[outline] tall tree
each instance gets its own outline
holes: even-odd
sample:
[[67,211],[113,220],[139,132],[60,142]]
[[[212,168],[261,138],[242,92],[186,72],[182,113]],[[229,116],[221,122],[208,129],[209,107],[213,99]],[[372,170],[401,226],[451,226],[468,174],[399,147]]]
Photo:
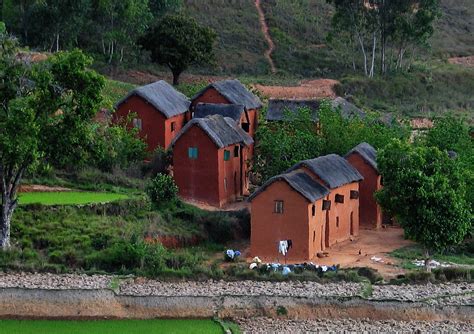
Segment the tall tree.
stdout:
[[199,25],[193,18],[180,15],[166,15],[141,38],[141,44],[144,50],[150,51],[152,61],[161,64],[168,66],[173,75],[173,84],[178,86],[180,74],[192,65],[207,64],[211,64],[215,60],[215,56],[213,48],[216,38],[216,34],[212,29]]
[[461,165],[456,159],[449,158],[447,152],[441,152],[437,147],[415,146],[396,140],[378,152],[377,163],[383,179],[384,187],[375,195],[383,208],[397,218],[409,238],[420,243],[425,247],[426,266],[429,270],[428,263],[431,253],[435,251],[444,251],[447,247],[461,243],[471,227],[472,215],[471,208],[466,199],[466,186]]
[[[85,124],[89,121],[98,107],[101,89],[105,79],[86,68],[92,61],[79,51],[68,53],[59,53],[46,62],[32,65],[21,62],[16,59],[18,49],[16,41],[4,33],[0,33],[0,79],[2,86],[0,93],[0,181],[1,204],[0,209],[0,248],[7,249],[10,245],[10,227],[12,215],[18,203],[17,192],[23,176],[27,169],[34,168],[39,160],[52,154],[48,140],[53,136],[62,141],[63,152],[67,150],[69,156],[74,155],[83,145]],[[58,127],[64,130],[57,132]]]

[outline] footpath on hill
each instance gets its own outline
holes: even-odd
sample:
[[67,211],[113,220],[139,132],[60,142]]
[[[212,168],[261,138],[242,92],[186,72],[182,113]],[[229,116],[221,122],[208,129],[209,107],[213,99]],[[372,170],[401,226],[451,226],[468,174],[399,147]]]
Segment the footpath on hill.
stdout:
[[268,61],[271,68],[271,73],[276,73],[277,69],[272,58],[272,54],[275,48],[275,45],[269,33],[269,29],[267,24],[266,21],[264,12],[261,6],[261,0],[255,0],[255,6],[257,10],[258,13],[261,30],[268,45],[268,49],[264,52],[264,55],[267,60]]

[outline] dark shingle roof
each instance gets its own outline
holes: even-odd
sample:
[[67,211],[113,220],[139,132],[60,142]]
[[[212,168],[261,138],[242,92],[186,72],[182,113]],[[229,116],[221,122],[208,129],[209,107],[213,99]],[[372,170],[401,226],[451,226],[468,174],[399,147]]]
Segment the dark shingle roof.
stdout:
[[235,104],[244,105],[248,109],[257,109],[262,107],[262,104],[259,98],[249,91],[239,80],[234,79],[232,80],[225,80],[212,83],[206,87],[193,97],[192,100],[194,100],[202,95],[206,91],[210,88],[214,88],[216,90],[227,99],[230,103]]
[[239,143],[247,146],[253,144],[253,140],[245,131],[241,129],[233,119],[224,117],[220,115],[213,115],[203,118],[194,118],[186,124],[172,142],[173,147],[179,139],[193,126],[199,126],[210,138],[216,145],[217,147],[222,148]]
[[319,100],[300,100],[278,99],[271,99],[269,102],[268,109],[266,115],[266,119],[270,121],[279,121],[284,120],[285,112],[296,113],[299,109],[306,108],[310,109],[312,112],[312,119],[317,122],[318,118],[318,112],[320,104]]
[[287,184],[304,197],[310,202],[312,203],[319,199],[324,197],[329,194],[329,190],[325,187],[316,181],[312,179],[309,175],[302,171],[298,170],[289,173],[281,174],[271,178],[263,185],[258,189],[249,197],[249,201],[251,201],[257,196],[264,191],[272,184],[277,181],[285,181]]
[[347,157],[353,153],[357,153],[370,165],[377,171],[378,171],[377,162],[376,163],[377,153],[374,147],[369,144],[365,142],[363,142],[353,148],[352,150],[347,153],[345,157]]
[[199,103],[196,107],[194,111],[194,118],[203,118],[212,115],[219,114],[223,116],[223,117],[227,117],[231,118],[236,121],[240,121],[242,115],[245,111],[243,105],[229,104],[217,104]]
[[345,118],[353,118],[355,117],[364,118],[366,117],[366,113],[356,106],[345,99],[341,97],[336,97],[331,103],[332,107],[335,108],[340,108],[341,115]]
[[343,158],[335,154],[331,154],[329,155],[323,156],[313,159],[303,161],[290,168],[289,171],[296,170],[305,167],[318,176],[329,188],[333,189],[349,183],[356,182],[363,180],[363,176]]
[[139,96],[145,100],[162,113],[168,118],[184,113],[189,110],[190,103],[189,99],[183,94],[174,89],[172,86],[165,81],[161,80],[150,84],[136,88],[129,92],[126,97],[119,101],[115,106],[116,109],[133,95]]

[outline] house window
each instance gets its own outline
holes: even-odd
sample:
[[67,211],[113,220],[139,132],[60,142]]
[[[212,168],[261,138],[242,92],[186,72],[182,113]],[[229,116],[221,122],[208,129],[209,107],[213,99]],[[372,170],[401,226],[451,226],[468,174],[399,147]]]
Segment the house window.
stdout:
[[353,190],[351,190],[350,193],[350,199],[358,199],[359,197],[359,191]]
[[336,227],[339,228],[339,217],[336,217]]
[[275,202],[274,200],[274,213],[281,214],[283,214],[284,204],[284,202],[280,200],[276,200]]
[[196,147],[189,147],[188,150],[188,157],[191,159],[197,159],[198,157],[198,148]]
[[313,231],[313,244],[315,241],[315,231]]
[[336,194],[335,198],[335,202],[338,203],[344,203],[344,195]]
[[234,157],[239,157],[239,151],[240,147],[239,146],[235,146],[234,149]]
[[314,204],[312,207],[312,216],[314,217],[316,212],[316,208]]
[[171,122],[171,132],[174,132],[176,128],[176,126],[175,122]]
[[133,121],[133,127],[139,129],[137,130],[142,130],[142,120],[138,118],[134,118]]
[[230,160],[230,151],[228,150],[224,150],[224,161],[226,161]]
[[245,132],[249,133],[250,129],[250,124],[248,123],[242,123],[242,128]]
[[323,200],[322,206],[322,210],[330,210],[331,206],[331,201],[327,200]]

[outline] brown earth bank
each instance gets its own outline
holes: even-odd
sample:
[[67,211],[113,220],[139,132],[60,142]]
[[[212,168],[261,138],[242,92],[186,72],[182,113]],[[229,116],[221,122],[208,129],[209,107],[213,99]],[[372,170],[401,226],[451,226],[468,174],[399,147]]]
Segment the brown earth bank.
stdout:
[[448,59],[448,61],[450,64],[454,64],[463,66],[468,67],[474,67],[474,55],[470,55],[472,56],[458,57],[453,57]]
[[323,98],[331,99],[336,97],[335,87],[340,81],[329,79],[318,79],[314,80],[302,80],[298,86],[266,86],[255,83],[254,88],[267,98],[276,98],[299,99],[325,99]]
[[63,187],[56,186],[52,187],[51,186],[41,185],[32,184],[30,185],[22,185],[18,188],[20,193],[35,192],[62,192],[71,191],[71,189]]
[[310,298],[287,296],[254,296],[234,295],[212,296],[142,296],[120,295],[111,290],[56,290],[5,288],[0,290],[0,318],[31,318],[81,319],[116,318],[126,319],[175,318],[210,318],[216,316],[222,318],[249,318],[260,317],[279,318],[285,309],[285,319],[311,320],[318,319],[368,319],[380,321],[388,320],[405,321],[453,321],[473,324],[472,305],[431,305],[421,302],[408,303],[397,301],[385,301],[365,300],[359,297],[328,297]]

